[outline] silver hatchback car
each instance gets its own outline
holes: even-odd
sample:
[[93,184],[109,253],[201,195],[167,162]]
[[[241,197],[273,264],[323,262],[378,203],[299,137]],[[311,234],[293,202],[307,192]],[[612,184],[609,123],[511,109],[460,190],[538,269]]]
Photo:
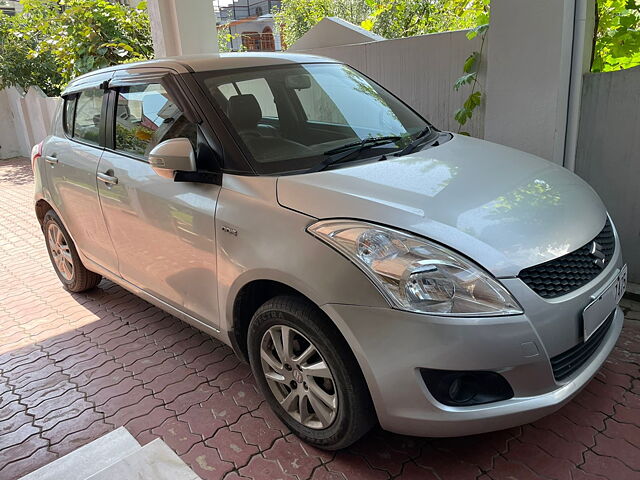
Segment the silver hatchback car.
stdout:
[[615,344],[624,320],[618,304],[626,285],[626,272],[616,231],[598,195],[573,173],[541,159],[509,148],[437,129],[387,90],[349,66],[328,59],[304,55],[243,53],[172,58],[113,67],[76,78],[66,89],[50,135],[32,153],[36,182],[35,208],[55,270],[66,288],[76,293],[96,286],[103,276],[233,347],[238,355],[249,362],[259,386],[274,411],[290,429],[307,442],[326,449],[346,448],[377,423],[389,431],[422,436],[457,436],[501,429],[535,420],[561,407],[592,378]]

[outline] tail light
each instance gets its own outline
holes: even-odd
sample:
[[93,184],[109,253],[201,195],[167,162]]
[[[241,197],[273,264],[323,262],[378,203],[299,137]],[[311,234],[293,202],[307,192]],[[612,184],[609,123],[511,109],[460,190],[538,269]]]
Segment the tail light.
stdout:
[[42,153],[43,141],[33,146],[31,153],[31,161],[32,171],[35,171],[35,166],[37,159],[41,157]]

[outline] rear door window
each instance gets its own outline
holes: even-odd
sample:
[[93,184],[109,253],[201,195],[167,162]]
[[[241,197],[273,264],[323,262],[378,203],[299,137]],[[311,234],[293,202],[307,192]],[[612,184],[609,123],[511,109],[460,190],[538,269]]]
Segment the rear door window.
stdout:
[[100,89],[91,89],[80,92],[76,101],[72,137],[87,143],[98,145],[100,140],[100,129],[104,91]]

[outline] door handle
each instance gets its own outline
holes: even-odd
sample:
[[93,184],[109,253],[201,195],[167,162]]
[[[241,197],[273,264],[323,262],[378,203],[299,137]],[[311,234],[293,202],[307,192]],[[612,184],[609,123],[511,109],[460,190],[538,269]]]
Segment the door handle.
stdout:
[[56,156],[54,155],[48,155],[44,157],[45,161],[50,164],[53,165],[58,163],[58,160]]
[[118,182],[118,178],[107,173],[97,173],[97,179],[108,185],[116,185]]

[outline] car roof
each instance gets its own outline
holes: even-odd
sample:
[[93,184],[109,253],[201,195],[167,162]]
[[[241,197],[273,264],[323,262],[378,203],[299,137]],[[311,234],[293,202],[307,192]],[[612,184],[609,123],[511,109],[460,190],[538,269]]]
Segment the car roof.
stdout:
[[276,65],[308,63],[341,63],[335,60],[314,55],[291,53],[259,52],[242,52],[238,53],[219,53],[177,56],[116,65],[91,72],[73,79],[68,85],[67,91],[80,84],[84,84],[96,77],[103,77],[107,74],[116,72],[120,70],[126,70],[138,68],[165,68],[173,70],[177,73],[182,73],[223,70]]

